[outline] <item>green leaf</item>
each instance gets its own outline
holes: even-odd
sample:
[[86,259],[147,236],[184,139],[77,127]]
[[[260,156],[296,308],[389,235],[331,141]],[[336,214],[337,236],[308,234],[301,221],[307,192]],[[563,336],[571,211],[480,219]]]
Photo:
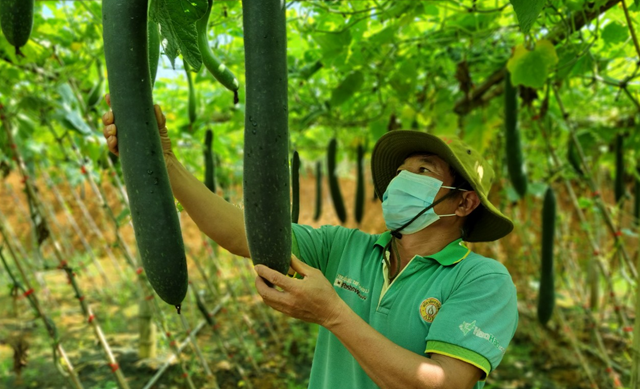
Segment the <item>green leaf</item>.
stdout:
[[386,118],[375,121],[369,122],[369,126],[370,140],[374,143],[387,132],[387,123],[388,119]]
[[389,84],[396,92],[399,97],[403,99],[408,99],[411,94],[415,93],[415,84],[418,77],[417,70],[418,64],[411,60],[402,60],[400,66],[389,79]]
[[593,199],[592,199],[588,197],[580,197],[578,200],[578,204],[581,209],[585,209],[590,208],[594,205]]
[[58,86],[57,91],[62,99],[62,103],[70,108],[75,108],[77,105],[77,100],[69,84],[65,83]]
[[63,107],[56,110],[53,116],[56,119],[66,128],[84,135],[89,135],[91,132],[91,128],[87,124],[82,118],[78,112],[69,110]]
[[53,118],[61,123],[65,127],[70,130],[75,131],[86,136],[91,133],[91,129],[82,117],[82,116],[78,108],[78,102],[71,88],[67,82],[57,87],[57,91],[61,98],[59,102],[55,105],[56,109],[53,114]]
[[607,25],[603,30],[601,36],[606,44],[611,44],[620,43],[625,41],[629,38],[629,33],[627,28],[616,22],[612,22]]
[[361,71],[356,71],[351,73],[342,81],[338,87],[333,90],[331,98],[330,103],[332,107],[336,107],[342,104],[351,98],[362,86],[364,82],[364,77]]
[[423,1],[423,12],[425,15],[434,16],[439,16],[440,10],[437,6],[431,3],[431,0],[427,1]]
[[36,125],[31,118],[23,114],[19,114],[15,117],[18,124],[18,128],[23,137],[31,137],[34,132]]
[[522,32],[527,34],[540,13],[544,5],[545,1],[543,0],[510,0],[516,14]]
[[322,50],[324,61],[330,61],[346,51],[353,39],[349,30],[345,30],[344,32],[338,33],[325,33],[314,35],[313,39],[318,43]]
[[511,80],[514,86],[518,85],[522,85],[534,88],[541,88],[544,86],[548,76],[558,62],[558,57],[555,48],[551,42],[547,40],[541,40],[536,43],[535,49],[531,51],[527,50],[522,44],[517,46],[513,55],[508,62],[507,67],[511,75]]
[[577,55],[576,51],[572,48],[568,49],[562,49],[558,52],[559,60],[555,76],[556,80],[562,80],[569,75],[576,64],[577,60]]
[[588,55],[584,55],[577,60],[571,72],[571,76],[580,76],[586,73],[593,71],[594,62],[591,56],[587,54]]
[[173,65],[178,49],[181,52],[186,62],[196,71],[200,69],[202,62],[202,58],[197,43],[197,34],[195,22],[205,14],[208,6],[207,0],[155,0],[152,4],[150,11],[150,15],[151,19],[160,24],[161,33],[163,37],[167,39],[166,53]]
[[395,39],[395,35],[398,30],[398,26],[394,24],[389,26],[374,34],[369,38],[369,43],[376,45],[383,45],[389,43]]
[[20,109],[30,111],[37,113],[44,109],[49,105],[47,100],[38,96],[32,95],[28,95],[23,97],[18,105]]

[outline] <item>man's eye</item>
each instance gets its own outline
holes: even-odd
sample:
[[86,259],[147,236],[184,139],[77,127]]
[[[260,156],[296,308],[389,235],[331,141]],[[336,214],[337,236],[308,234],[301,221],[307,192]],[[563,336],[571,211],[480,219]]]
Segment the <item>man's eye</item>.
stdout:
[[431,172],[431,170],[425,167],[422,167],[419,169],[421,173],[424,172]]

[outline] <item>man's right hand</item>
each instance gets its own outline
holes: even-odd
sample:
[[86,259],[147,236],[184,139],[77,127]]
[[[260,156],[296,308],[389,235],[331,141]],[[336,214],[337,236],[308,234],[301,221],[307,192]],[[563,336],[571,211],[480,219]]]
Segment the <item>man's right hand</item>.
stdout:
[[[114,120],[113,110],[110,110],[103,115],[102,120],[104,125],[103,134],[107,142],[108,147],[111,152],[116,155],[119,155],[117,140],[117,131]],[[171,154],[172,152],[170,139],[169,139],[166,126],[166,119],[161,110],[160,105],[154,105],[154,110],[157,122],[162,146],[164,154]],[[105,94],[105,100],[111,108],[110,94]]]

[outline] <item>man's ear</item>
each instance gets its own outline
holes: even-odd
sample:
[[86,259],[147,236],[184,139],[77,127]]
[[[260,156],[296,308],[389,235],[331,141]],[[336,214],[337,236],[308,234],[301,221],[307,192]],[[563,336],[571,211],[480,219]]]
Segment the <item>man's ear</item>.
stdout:
[[457,208],[455,213],[459,216],[463,217],[468,215],[480,205],[480,199],[475,191],[467,191],[462,193],[462,197]]

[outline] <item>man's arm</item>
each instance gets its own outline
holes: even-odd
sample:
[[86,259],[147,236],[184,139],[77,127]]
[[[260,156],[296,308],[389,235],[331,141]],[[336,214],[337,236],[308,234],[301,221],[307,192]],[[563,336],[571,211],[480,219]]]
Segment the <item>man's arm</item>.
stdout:
[[[244,216],[242,210],[229,203],[219,196],[213,193],[199,180],[190,173],[184,167],[176,158],[172,150],[170,139],[167,134],[166,120],[159,105],[155,105],[154,109],[159,131],[165,161],[173,194],[194,221],[200,230],[228,251],[239,256],[250,257],[244,223]],[[118,156],[117,135],[113,112],[109,111],[103,115],[104,135],[110,151]],[[110,96],[108,93],[104,98],[110,107]]]
[[245,229],[243,211],[209,190],[202,182],[195,177],[172,155],[164,157],[166,163],[172,190],[174,195],[201,231],[231,253],[244,257],[250,257]]
[[[471,364],[443,355],[433,354],[431,359],[414,353],[395,344],[366,323],[339,297],[329,282],[320,271],[305,264],[294,257],[292,261],[292,268],[304,277],[300,279],[288,278],[262,265],[254,267],[260,277],[256,277],[256,286],[265,303],[275,309],[295,318],[322,325],[334,334],[350,352],[368,375],[380,388],[387,389],[396,388],[400,389],[413,388],[436,389],[471,389],[482,376],[482,371]],[[263,278],[282,289],[268,288]]]
[[347,348],[370,378],[381,388],[467,389],[471,389],[482,376],[482,371],[475,366],[454,358],[438,354],[432,354],[431,359],[417,354],[401,347],[389,340],[370,326],[348,307],[343,307],[339,318],[331,326],[327,327],[343,344]]

